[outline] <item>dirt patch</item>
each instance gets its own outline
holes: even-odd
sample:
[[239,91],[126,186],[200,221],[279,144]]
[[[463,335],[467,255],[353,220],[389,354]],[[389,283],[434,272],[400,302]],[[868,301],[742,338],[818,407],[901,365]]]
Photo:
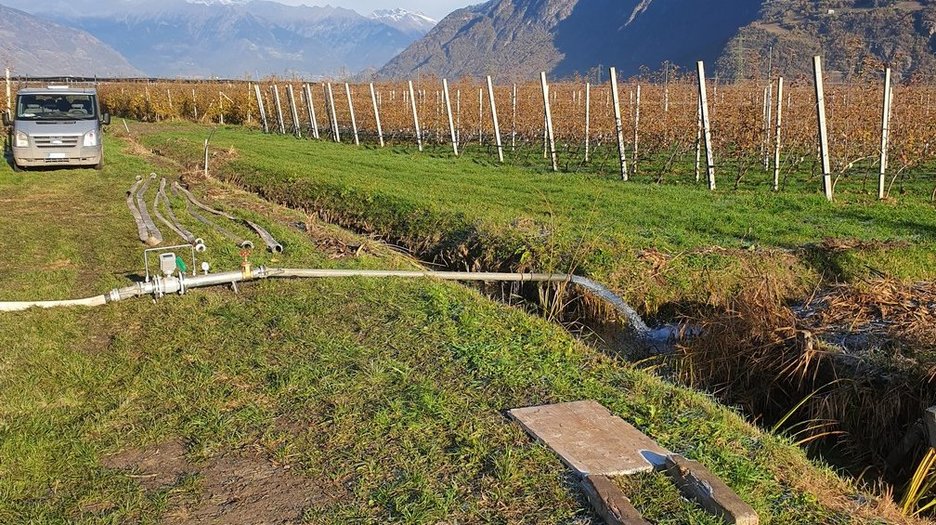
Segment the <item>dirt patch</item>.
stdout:
[[287,467],[276,466],[261,458],[246,456],[227,456],[212,461],[198,472],[201,495],[197,503],[171,512],[166,516],[165,523],[177,525],[212,523],[224,523],[229,525],[278,524],[301,523],[304,509],[323,502],[326,497],[310,480],[294,473]]
[[137,480],[147,492],[171,487],[187,476],[195,476],[196,496],[188,501],[178,502],[163,516],[162,523],[174,525],[190,525],[214,523],[233,525],[275,524],[280,525],[301,523],[303,512],[310,507],[318,507],[332,499],[312,480],[295,472],[288,466],[277,465],[255,452],[243,452],[226,454],[197,465],[186,460],[184,443],[180,440],[172,440],[157,446],[145,449],[133,449],[106,458],[103,462],[106,467],[130,471],[129,476]]
[[196,469],[185,460],[185,446],[181,440],[171,440],[153,447],[145,449],[132,449],[104,458],[103,465],[109,468],[132,471],[128,476],[138,481],[145,490],[150,491],[175,484],[182,475],[194,473]]

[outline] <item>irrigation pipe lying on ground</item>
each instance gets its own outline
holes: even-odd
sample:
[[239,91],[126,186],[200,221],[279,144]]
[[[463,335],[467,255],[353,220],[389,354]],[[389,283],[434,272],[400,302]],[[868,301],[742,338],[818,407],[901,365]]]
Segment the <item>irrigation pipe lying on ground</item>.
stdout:
[[138,236],[141,242],[149,244],[150,240],[150,233],[135,203],[136,194],[138,189],[143,182],[142,177],[137,176],[137,179],[130,188],[126,195],[126,199],[127,205],[135,221],[138,232]]
[[208,212],[225,218],[232,221],[243,223],[258,234],[267,246],[270,251],[274,253],[283,253],[283,247],[269,232],[254,222],[244,219],[240,219],[222,211],[211,208],[203,204],[196,199],[193,194],[176,182],[174,182],[174,188],[183,193],[188,200],[197,207]]
[[151,181],[156,180],[157,174],[153,173],[143,183],[139,188],[135,196],[137,208],[141,218],[149,233],[146,243],[153,246],[160,244],[163,240],[162,234],[156,226],[148,212],[145,201],[145,195]]
[[236,244],[239,248],[253,249],[254,246],[252,242],[241,238],[230,231],[205,217],[194,210],[190,200],[184,196],[180,197],[179,184],[174,182],[171,188],[174,196],[182,198],[184,202],[187,213],[201,223],[215,230]]
[[[161,179],[159,190],[154,199],[153,205],[155,214],[159,220],[175,233],[185,240],[189,244],[194,247],[197,252],[204,252],[206,247],[202,239],[196,237],[179,222],[172,209],[171,204],[165,192],[166,178]],[[159,203],[161,200],[164,205],[169,219],[163,216],[159,210]]]
[[19,311],[34,307],[45,308],[72,306],[97,306],[141,296],[151,295],[157,298],[173,293],[184,294],[188,289],[237,283],[270,278],[348,278],[353,277],[376,278],[426,278],[447,281],[501,282],[573,283],[593,293],[611,306],[626,319],[639,338],[646,338],[651,331],[635,310],[603,285],[584,277],[564,274],[455,272],[375,270],[258,268],[252,269],[246,266],[243,270],[192,276],[157,276],[151,281],[113,290],[105,294],[84,299],[61,301],[0,302],[0,312]]

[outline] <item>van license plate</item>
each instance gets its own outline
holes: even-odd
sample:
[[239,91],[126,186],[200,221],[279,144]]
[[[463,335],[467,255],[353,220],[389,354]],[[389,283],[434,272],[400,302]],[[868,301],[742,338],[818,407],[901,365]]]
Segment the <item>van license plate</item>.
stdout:
[[66,154],[62,153],[49,153],[47,158],[50,159],[64,159],[66,158]]

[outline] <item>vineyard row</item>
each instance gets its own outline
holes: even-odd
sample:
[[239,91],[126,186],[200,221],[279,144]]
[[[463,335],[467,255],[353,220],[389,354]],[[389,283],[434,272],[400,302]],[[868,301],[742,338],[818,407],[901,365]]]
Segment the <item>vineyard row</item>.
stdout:
[[[456,150],[480,144],[497,156],[494,108],[504,150],[535,147],[578,155],[585,162],[595,149],[618,147],[614,98],[610,81],[600,85],[566,82],[552,84],[492,85],[470,81],[421,80],[411,83],[335,84],[269,80],[261,83],[235,82],[216,84],[194,82],[106,82],[98,85],[105,108],[116,116],[151,122],[182,119],[206,123],[245,125],[277,133],[351,141],[376,141],[450,145]],[[801,79],[786,83],[779,99],[777,82],[725,84],[707,81],[707,104],[713,167],[730,172],[736,179],[771,164],[778,142],[783,153],[778,172],[822,171],[814,82]],[[706,163],[700,113],[699,88],[695,75],[660,84],[621,82],[618,90],[621,126],[629,173],[637,172],[639,164],[687,159],[705,179]],[[878,171],[882,156],[883,82],[871,81],[825,86],[824,105],[828,128],[829,173],[837,179],[855,169]],[[931,145],[936,139],[936,123],[931,115],[936,85],[899,84],[893,86],[886,145],[888,177],[919,176],[934,159]],[[555,146],[550,146],[545,107],[549,106]],[[776,121],[782,111],[782,126]]]

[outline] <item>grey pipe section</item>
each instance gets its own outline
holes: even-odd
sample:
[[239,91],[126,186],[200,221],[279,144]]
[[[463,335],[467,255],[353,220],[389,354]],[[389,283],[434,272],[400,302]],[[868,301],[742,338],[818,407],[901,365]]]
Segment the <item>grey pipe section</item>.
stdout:
[[145,179],[142,185],[136,193],[136,203],[141,217],[149,233],[146,243],[152,246],[160,244],[163,240],[162,234],[156,226],[148,212],[145,201],[145,195],[148,189],[150,182],[156,178],[156,174],[152,173],[148,179]]
[[257,224],[245,219],[244,222],[259,235],[266,245],[269,250],[274,253],[282,253],[284,250],[283,246],[267,231]]
[[[161,222],[195,248],[196,252],[203,252],[207,249],[202,239],[196,237],[180,223],[172,210],[170,202],[165,192],[166,180],[164,177],[160,182],[160,186],[153,203],[154,209],[154,213]],[[159,211],[159,203],[161,200],[164,204],[169,221]]]
[[[241,238],[225,228],[215,223],[194,210],[190,201],[184,194],[181,198],[183,199],[187,213],[203,224],[217,231],[241,248],[253,249],[254,246],[252,242]],[[179,190],[179,186],[178,182],[174,182],[171,188],[174,196],[178,197],[183,194]]]
[[259,225],[251,221],[244,219],[240,219],[222,211],[211,208],[203,204],[196,199],[192,193],[177,183],[175,183],[175,187],[185,195],[194,205],[203,210],[208,212],[225,218],[235,222],[240,222],[245,224],[259,235],[272,253],[283,253],[283,247],[272,235]]
[[604,286],[587,278],[565,274],[527,273],[504,273],[377,270],[259,268],[246,271],[235,271],[187,277],[158,277],[153,281],[113,290],[106,295],[77,301],[54,301],[7,303],[0,302],[0,312],[24,310],[31,307],[46,308],[77,305],[94,306],[145,295],[159,296],[176,293],[183,293],[188,289],[230,284],[269,278],[426,278],[448,281],[574,283],[592,292],[609,304],[621,315],[626,318],[638,337],[645,338],[650,334],[650,329],[633,308]]
[[144,222],[139,210],[134,202],[137,191],[142,182],[142,177],[137,176],[137,179],[127,192],[126,197],[126,201],[129,209],[135,221],[137,228],[140,241],[148,244],[150,237],[149,231]]

